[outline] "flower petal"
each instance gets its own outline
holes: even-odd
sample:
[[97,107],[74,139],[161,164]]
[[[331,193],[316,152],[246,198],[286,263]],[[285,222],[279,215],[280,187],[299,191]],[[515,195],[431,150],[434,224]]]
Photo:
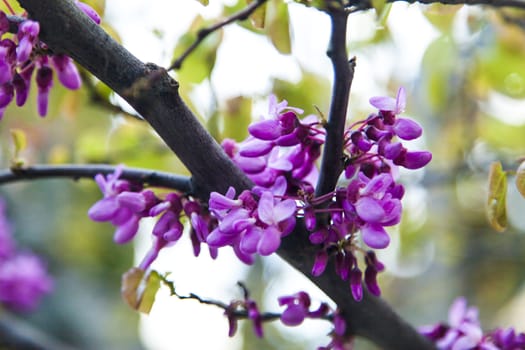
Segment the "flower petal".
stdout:
[[369,247],[377,249],[381,249],[387,247],[390,241],[390,238],[388,234],[380,224],[365,224],[361,229],[362,236],[364,243],[368,245]]
[[263,256],[267,256],[275,252],[279,248],[281,241],[281,233],[277,229],[277,228],[273,226],[269,226],[263,233],[257,247],[259,254]]

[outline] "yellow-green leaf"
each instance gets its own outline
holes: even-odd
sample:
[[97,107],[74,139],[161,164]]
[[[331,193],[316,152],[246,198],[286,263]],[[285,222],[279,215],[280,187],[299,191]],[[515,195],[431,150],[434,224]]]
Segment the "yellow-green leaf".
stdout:
[[378,16],[382,13],[384,8],[385,8],[386,2],[386,0],[371,0],[372,7],[375,9]]
[[518,190],[523,197],[525,197],[525,161],[523,161],[518,168],[516,172],[516,178],[515,180],[516,186]]
[[266,14],[265,30],[275,48],[282,54],[291,54],[291,40],[290,35],[288,6],[285,2],[278,0],[271,0],[268,4]]
[[239,96],[226,101],[226,109],[223,114],[224,127],[223,138],[232,138],[239,142],[248,136],[247,130],[251,121],[252,101],[250,98]]
[[[250,16],[250,19],[253,26],[258,29],[262,29],[265,27],[265,23],[266,13],[267,3],[265,3],[254,11]],[[255,0],[251,0],[247,2],[250,3],[254,1]]]
[[27,139],[26,135],[24,131],[20,129],[13,128],[10,131],[14,146],[14,152],[15,158],[19,156],[17,155],[26,148],[27,144]]
[[137,310],[140,301],[138,296],[137,291],[140,285],[144,275],[144,270],[134,267],[129,270],[123,274],[121,284],[121,295],[125,302],[133,309]]
[[[182,65],[182,68],[177,72],[178,78],[182,83],[201,83],[205,78],[209,77],[215,64],[217,50],[222,40],[222,29],[209,34],[186,59]],[[174,51],[173,59],[177,59],[194,43],[197,38],[197,34],[199,29],[203,28],[209,24],[204,21],[202,17],[197,16],[191,25],[187,33],[180,38]]]
[[196,0],[199,2],[203,5],[206,6],[209,4],[209,0]]
[[151,271],[146,276],[144,270],[137,268],[132,268],[122,276],[122,281],[121,294],[123,298],[130,307],[140,312],[147,314],[150,312],[154,302],[157,291],[160,289],[161,277],[156,271]]
[[499,232],[503,232],[507,226],[506,203],[507,181],[507,175],[504,171],[500,162],[492,162],[489,173],[489,183],[487,207],[487,213],[489,222],[492,227]]

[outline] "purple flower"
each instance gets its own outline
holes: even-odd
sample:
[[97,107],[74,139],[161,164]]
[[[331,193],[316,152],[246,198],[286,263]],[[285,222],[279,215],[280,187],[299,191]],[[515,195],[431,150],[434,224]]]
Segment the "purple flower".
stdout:
[[36,79],[38,90],[37,103],[37,107],[39,115],[43,117],[47,114],[48,107],[49,93],[53,84],[53,71],[49,66],[45,65],[37,70],[37,74]]
[[496,349],[509,350],[518,350],[525,349],[525,333],[516,333],[513,328],[509,328],[505,329],[499,328],[489,333],[489,337],[493,340],[494,344],[499,348]]
[[422,134],[422,127],[415,121],[411,119],[405,118],[396,118],[393,128],[396,135],[400,138],[404,140],[411,140],[419,138]]
[[388,111],[392,112],[397,115],[403,112],[406,106],[406,94],[405,90],[402,86],[398,91],[396,99],[389,97],[374,97],[370,98],[370,104],[375,107],[382,111]]
[[137,234],[140,219],[149,215],[149,211],[156,203],[156,199],[151,191],[147,191],[135,192],[131,191],[131,185],[128,181],[119,179],[122,173],[122,166],[118,166],[113,174],[109,174],[105,179],[103,175],[99,174],[94,178],[103,193],[104,198],[95,203],[88,211],[88,215],[92,220],[102,222],[110,221],[117,228],[114,235],[114,242],[121,244],[126,243],[132,239]]
[[356,267],[350,272],[350,286],[352,294],[354,300],[358,301],[362,300],[363,296],[362,282],[362,273],[360,269]]
[[5,108],[12,100],[14,96],[14,89],[12,84],[10,83],[5,83],[7,84],[0,85],[0,108]]
[[484,335],[479,322],[477,309],[473,307],[468,307],[465,298],[461,297],[455,300],[449,309],[448,324],[440,323],[436,325],[421,327],[420,332],[434,342],[437,348],[441,350],[516,350],[525,348],[525,334],[515,335],[513,328],[505,331],[499,330]]
[[34,46],[38,41],[38,36],[40,28],[39,23],[34,21],[28,20],[24,20],[19,26],[17,35],[19,40],[18,45],[16,49],[16,54],[17,62],[23,63],[29,59]]
[[280,244],[281,236],[290,232],[283,232],[279,225],[287,220],[294,219],[296,208],[295,200],[287,199],[281,201],[277,201],[271,192],[264,192],[261,197],[258,204],[258,215],[260,220],[268,226],[264,230],[257,247],[257,251],[262,255],[269,255],[276,251]]
[[279,297],[278,301],[280,306],[286,306],[286,308],[281,315],[281,320],[285,325],[290,326],[295,326],[300,325],[309,314],[309,308],[311,303],[310,298],[308,294],[304,292],[300,292],[291,296],[287,296]]
[[59,80],[66,88],[73,90],[80,88],[81,84],[81,79],[78,71],[76,67],[71,58],[65,55],[55,55],[51,57],[51,61],[56,70]]
[[78,0],[75,0],[75,4],[92,20],[98,25],[100,24],[101,20],[101,19],[98,13],[90,6]]
[[52,280],[48,275],[45,267],[40,259],[35,255],[28,253],[20,253],[0,262],[0,302],[12,309],[23,311],[28,311],[35,308],[44,294],[48,293],[52,290],[53,284]]

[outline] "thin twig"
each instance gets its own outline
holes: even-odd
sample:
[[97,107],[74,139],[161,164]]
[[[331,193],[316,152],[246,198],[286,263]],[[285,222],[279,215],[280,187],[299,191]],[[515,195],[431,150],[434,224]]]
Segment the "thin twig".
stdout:
[[[232,308],[232,305],[237,305],[241,306],[243,302],[241,301],[233,301],[229,304],[220,301],[208,299],[205,299],[191,292],[189,295],[181,295],[177,293],[173,282],[168,280],[165,276],[160,276],[162,282],[169,288],[171,296],[175,296],[179,299],[184,300],[195,300],[202,304],[215,306],[223,310],[228,313],[232,316],[238,319],[249,319],[248,310],[242,309]],[[264,313],[260,313],[260,317],[262,321],[272,321],[280,319],[282,313],[266,312]],[[246,298],[246,290],[243,284],[239,283],[244,293]],[[331,320],[328,316],[322,319]]]
[[189,54],[193,52],[198,46],[208,35],[229,24],[236,21],[241,21],[247,19],[250,15],[268,0],[257,0],[250,3],[247,7],[227,18],[211,26],[200,29],[197,33],[197,38],[193,44],[189,47],[186,50],[182,55],[175,60],[167,70],[168,71],[175,69],[181,69],[182,64]]
[[[525,1],[521,0],[387,0],[387,3],[402,2],[406,2],[412,4],[416,3],[427,4],[434,4],[438,3],[446,5],[484,5],[497,8],[508,8],[525,9]],[[351,12],[355,12],[365,10],[372,9],[373,7],[372,1],[368,0],[354,0],[356,1],[351,1],[347,11]]]
[[402,1],[410,3],[417,3],[428,4],[439,3],[447,5],[485,5],[493,7],[510,7],[514,8],[525,9],[525,1],[521,0],[389,0],[386,2],[393,2]]
[[[116,167],[109,165],[98,165],[92,164],[82,165],[66,164],[64,165],[35,165],[27,167],[7,169],[0,172],[0,185],[21,181],[51,178],[68,178],[76,180],[83,178],[93,179],[95,175],[100,174],[107,175],[115,172]],[[134,168],[124,168],[122,173],[121,178],[146,184],[153,187],[160,187],[174,189],[186,193],[192,193],[192,188],[191,179],[185,176],[175,175],[170,173]]]
[[328,121],[325,125],[326,133],[326,139],[321,166],[319,178],[316,189],[316,195],[319,196],[327,193],[331,191],[335,188],[338,178],[343,168],[343,160],[344,128],[346,119],[349,95],[355,66],[355,57],[349,63],[346,48],[347,14],[344,10],[338,9],[329,9],[328,13],[330,16],[332,24],[332,29],[329,47],[327,54],[331,60],[334,72],[332,97]]

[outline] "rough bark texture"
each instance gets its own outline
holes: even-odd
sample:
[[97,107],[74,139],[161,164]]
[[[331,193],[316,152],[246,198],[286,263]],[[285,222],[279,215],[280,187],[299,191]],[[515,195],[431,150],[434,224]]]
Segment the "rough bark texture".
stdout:
[[[68,0],[43,1],[39,0],[19,0],[20,4],[27,10],[31,18],[39,21],[41,26],[41,38],[53,51],[66,53],[119,94],[143,116],[192,173],[195,191],[205,199],[211,190],[224,193],[230,184],[239,190],[251,187],[251,182],[228,158],[197,120],[178,95],[178,84],[161,69],[141,62],[108,36],[102,29],[93,23]],[[350,294],[348,282],[341,281],[330,265],[322,277],[314,278],[310,275],[315,249],[308,241],[306,232],[298,224],[298,229],[284,240],[278,254],[310,279],[335,301],[343,312],[351,333],[368,338],[384,349],[413,350],[433,349],[434,347],[405,322],[382,300],[366,294],[361,302],[355,302]]]

